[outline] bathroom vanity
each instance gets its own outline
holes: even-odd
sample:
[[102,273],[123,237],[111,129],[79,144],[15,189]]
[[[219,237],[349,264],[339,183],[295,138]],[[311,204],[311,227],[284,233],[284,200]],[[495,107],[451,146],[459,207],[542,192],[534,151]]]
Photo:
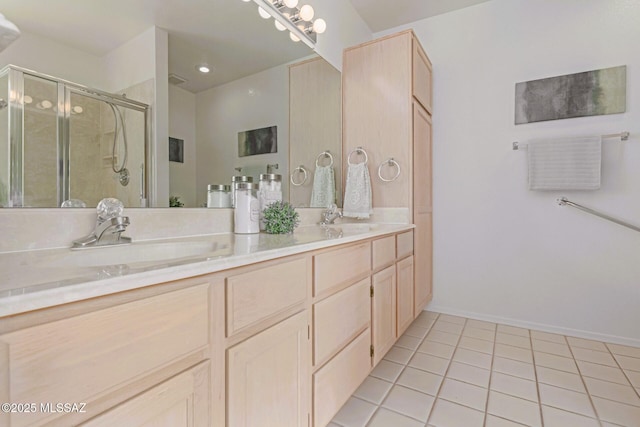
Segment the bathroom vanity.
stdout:
[[[306,226],[287,236],[259,235],[247,251],[241,236],[226,234],[199,237],[210,249],[178,259],[132,261],[127,269],[110,269],[112,276],[86,274],[97,266],[78,270],[78,277],[23,287],[22,296],[2,294],[0,318],[0,401],[13,404],[9,411],[0,413],[0,426],[142,426],[151,423],[155,426],[325,426],[419,313],[414,303],[413,225],[344,224],[328,227]],[[70,251],[60,250],[25,255],[33,270],[46,275],[49,261],[64,259]]]

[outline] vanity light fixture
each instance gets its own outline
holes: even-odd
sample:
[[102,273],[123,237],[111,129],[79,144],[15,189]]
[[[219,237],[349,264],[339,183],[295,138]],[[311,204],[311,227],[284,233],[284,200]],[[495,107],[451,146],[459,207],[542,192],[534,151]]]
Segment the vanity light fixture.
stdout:
[[322,19],[313,19],[315,14],[312,5],[303,5],[298,9],[298,0],[252,0],[258,5],[260,16],[266,19],[272,16],[275,20],[275,26],[280,31],[289,30],[291,40],[295,42],[302,40],[308,46],[313,49],[317,40],[317,35],[326,31],[326,22]]

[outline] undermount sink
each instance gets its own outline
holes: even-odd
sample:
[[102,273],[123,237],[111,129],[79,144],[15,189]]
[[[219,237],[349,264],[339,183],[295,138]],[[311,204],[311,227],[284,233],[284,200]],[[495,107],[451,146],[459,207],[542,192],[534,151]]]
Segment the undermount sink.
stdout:
[[181,241],[177,242],[147,243],[135,243],[127,245],[107,246],[71,251],[65,256],[54,262],[59,266],[92,267],[98,267],[112,265],[155,262],[200,256],[211,254],[222,248],[217,242],[207,241]]

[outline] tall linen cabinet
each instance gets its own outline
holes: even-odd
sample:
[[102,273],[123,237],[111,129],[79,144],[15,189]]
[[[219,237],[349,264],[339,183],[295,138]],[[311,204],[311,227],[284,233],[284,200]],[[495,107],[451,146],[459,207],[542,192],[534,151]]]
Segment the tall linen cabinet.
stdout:
[[[346,175],[347,159],[356,148],[361,147],[368,153],[368,166],[372,183],[373,208],[406,208],[409,221],[415,224],[414,237],[415,270],[414,275],[413,316],[417,316],[432,297],[432,89],[432,65],[414,33],[409,30],[365,43],[345,50],[343,60],[343,155]],[[380,178],[391,179],[399,172],[390,159],[396,160],[400,169],[397,179],[387,182]],[[352,154],[351,162],[359,162],[363,157]]]

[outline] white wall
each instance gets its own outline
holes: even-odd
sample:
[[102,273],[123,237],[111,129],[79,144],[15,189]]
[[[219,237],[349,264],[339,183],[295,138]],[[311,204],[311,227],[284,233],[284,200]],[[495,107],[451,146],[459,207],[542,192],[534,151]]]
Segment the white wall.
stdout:
[[149,202],[149,206],[160,207],[167,207],[169,198],[168,130],[168,122],[169,118],[168,107],[168,33],[164,30],[154,26],[115,49],[105,56],[104,60],[107,73],[107,84],[109,92],[118,92],[125,88],[150,79],[154,79],[155,98],[151,106],[151,121],[152,125],[151,138],[151,145],[152,157],[156,160],[151,169],[150,191],[152,198]]
[[199,207],[196,198],[196,95],[174,85],[169,85],[169,136],[184,140],[184,163],[169,162],[169,173],[170,179],[169,190],[170,196],[179,196],[185,207]]
[[[235,167],[248,167],[254,171],[258,165],[263,168],[268,164],[278,163],[280,168],[274,172],[288,178],[289,136],[289,100],[288,65],[281,65],[256,74],[196,94],[197,186],[196,192],[198,204],[206,200],[207,184],[221,184],[230,183],[231,176],[236,175]],[[278,141],[278,152],[246,157],[238,157],[238,132],[271,126],[277,125]],[[288,179],[283,179],[283,193],[288,194]]]
[[[467,9],[423,20],[384,33],[413,28],[434,64],[434,298],[431,309],[603,339],[640,345],[640,234],[554,202],[561,195],[640,226],[640,25],[640,3],[626,0],[494,0]],[[627,112],[623,114],[514,125],[514,87],[517,82],[627,64]],[[609,140],[604,143],[602,189],[590,192],[528,192],[526,151],[511,151],[511,141],[526,141],[532,138],[613,133],[625,130],[631,132],[630,141]]]
[[21,36],[5,50],[0,53],[0,67],[10,64],[22,67],[52,76],[99,89],[106,90],[106,74],[103,60],[100,56],[95,56],[39,36],[33,34],[22,32]]

